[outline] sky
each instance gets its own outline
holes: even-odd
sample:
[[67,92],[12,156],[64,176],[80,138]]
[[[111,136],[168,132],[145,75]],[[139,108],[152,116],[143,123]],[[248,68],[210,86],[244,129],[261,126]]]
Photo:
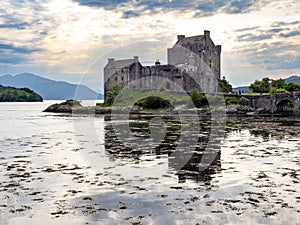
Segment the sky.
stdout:
[[221,74],[234,86],[248,85],[255,80],[267,76],[274,79],[288,77],[292,75],[300,75],[300,2],[296,0],[198,0],[191,1],[177,0],[52,0],[8,0],[0,2],[0,75],[21,73],[28,72],[52,79],[85,84],[96,90],[101,90],[103,86],[102,76],[104,66],[109,58],[133,58],[136,54],[142,63],[147,64],[154,62],[158,59],[162,62],[166,62],[167,50],[175,44],[178,34],[189,36],[202,35],[204,30],[210,30],[212,39],[216,45],[222,45],[222,69]]

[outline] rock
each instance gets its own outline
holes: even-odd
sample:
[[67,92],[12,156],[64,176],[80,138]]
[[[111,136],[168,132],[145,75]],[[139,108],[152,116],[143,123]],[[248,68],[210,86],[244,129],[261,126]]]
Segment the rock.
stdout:
[[100,108],[96,107],[95,112],[95,114],[106,114],[111,113],[111,108]]
[[64,113],[72,113],[72,106],[59,104],[53,104],[43,111],[44,112],[49,112]]
[[59,104],[54,104],[50,106],[42,112],[47,112],[64,113],[70,113],[74,112],[79,113],[86,113],[88,109],[87,108],[82,106],[80,102],[81,101],[73,100],[68,100]]
[[238,112],[237,106],[229,105],[226,109],[226,113],[229,114],[234,114]]
[[259,108],[254,111],[254,115],[265,114],[269,114],[270,112],[263,108]]
[[80,101],[74,100],[68,100],[66,101],[58,104],[54,104],[50,106],[42,112],[64,113],[84,114],[106,114],[111,113],[111,108],[91,107],[86,107],[81,105]]

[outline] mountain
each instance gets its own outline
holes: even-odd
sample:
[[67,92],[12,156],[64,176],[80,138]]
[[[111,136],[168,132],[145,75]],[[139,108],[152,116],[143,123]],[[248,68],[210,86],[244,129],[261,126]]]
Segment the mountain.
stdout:
[[232,91],[235,92],[239,93],[240,91],[242,94],[246,94],[251,92],[251,91],[248,86],[242,86],[240,87],[232,88]]
[[19,74],[14,76],[10,75],[5,75],[0,77],[0,84],[5,86],[9,86],[13,87],[20,88],[26,87],[31,89],[43,97],[44,100],[62,100],[75,99],[88,100],[103,99],[103,94],[98,94],[94,91],[88,87],[84,85],[78,85],[65,82],[61,81],[56,81],[38,76],[33,74],[27,73]]
[[42,102],[43,100],[43,98],[39,95],[33,91],[27,88],[20,88],[20,89],[12,87],[5,87],[1,85],[0,86],[0,102]]
[[295,81],[300,79],[300,76],[292,76],[284,79],[285,83],[289,83],[292,82],[296,83],[298,81]]
[[284,82],[287,83],[292,83],[290,82],[297,84],[299,84],[300,86],[300,77],[296,77],[295,75],[295,78],[291,80],[287,81]]

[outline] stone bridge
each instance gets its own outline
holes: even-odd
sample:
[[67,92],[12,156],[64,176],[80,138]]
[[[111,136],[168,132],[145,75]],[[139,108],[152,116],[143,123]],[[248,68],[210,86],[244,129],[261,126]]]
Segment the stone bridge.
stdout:
[[285,93],[269,94],[265,94],[253,96],[254,95],[241,95],[244,97],[250,100],[249,105],[250,106],[254,108],[257,109],[261,108],[272,113],[289,112],[296,114],[300,114],[300,91],[296,92]]

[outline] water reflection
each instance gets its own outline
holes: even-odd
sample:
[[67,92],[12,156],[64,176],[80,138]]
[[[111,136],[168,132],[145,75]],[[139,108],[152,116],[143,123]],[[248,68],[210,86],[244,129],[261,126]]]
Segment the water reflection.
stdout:
[[[173,171],[177,174],[179,183],[185,183],[188,179],[197,182],[202,182],[209,183],[215,173],[221,170],[221,163],[220,159],[221,155],[220,138],[214,138],[214,140],[210,137],[211,123],[210,118],[204,118],[196,123],[185,117],[184,121],[178,116],[166,116],[162,117],[148,116],[131,116],[129,121],[115,118],[106,117],[105,136],[105,149],[109,154],[111,161],[121,160],[123,162],[133,162],[138,165],[141,161],[141,158],[149,157],[149,160],[158,160],[165,155],[168,159],[168,170]],[[205,159],[210,158],[210,164],[204,165],[205,169],[198,169]],[[181,138],[186,129],[192,129],[188,134],[189,138],[184,140]],[[126,134],[123,136],[120,135],[124,130],[131,133],[131,135]],[[130,131],[125,130],[129,124]]]

